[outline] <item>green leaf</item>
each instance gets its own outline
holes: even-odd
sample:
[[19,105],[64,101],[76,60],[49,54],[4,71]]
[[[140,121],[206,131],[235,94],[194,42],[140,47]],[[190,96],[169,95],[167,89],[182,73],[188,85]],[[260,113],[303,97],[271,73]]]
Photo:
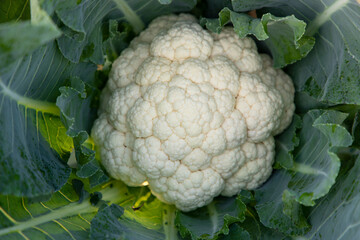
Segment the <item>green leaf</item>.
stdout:
[[61,95],[57,98],[56,103],[61,112],[61,119],[67,131],[67,135],[73,138],[76,159],[78,164],[77,176],[84,178],[90,178],[90,182],[91,186],[95,186],[109,180],[101,168],[95,157],[94,145],[85,142],[89,139],[88,131],[90,131],[91,125],[96,116],[96,112],[94,108],[91,107],[98,90],[92,86],[83,82],[80,78],[75,77],[71,78],[71,82],[70,86],[65,86],[60,88]]
[[354,141],[353,145],[360,147],[360,112],[357,112],[355,115],[354,120],[352,126],[352,134]]
[[95,0],[82,1],[79,3],[75,0],[63,1],[54,6],[56,14],[63,24],[62,30],[65,34],[58,38],[57,42],[61,51],[67,59],[75,63],[81,60],[93,62],[97,64],[102,64],[104,60],[104,56],[102,44],[102,32],[100,31],[103,21],[109,17],[115,20],[128,22],[132,27],[135,33],[139,33],[144,28],[147,23],[156,17],[176,11],[188,11],[195,6],[196,1],[192,0],[183,1],[179,0],[172,1],[172,3],[167,5],[160,4],[158,0],[149,0],[145,5],[143,0],[105,0],[100,2]]
[[339,175],[336,183],[327,196],[319,201],[310,211],[308,220],[312,225],[311,231],[305,236],[310,239],[356,239],[360,230],[360,214],[359,210],[360,200],[360,182],[359,178],[360,170],[360,157],[358,156],[354,165],[349,171],[344,174]]
[[158,3],[165,4],[169,4],[173,1],[171,0],[157,0],[160,2]]
[[293,167],[293,162],[294,158],[292,153],[295,148],[296,147],[297,147],[299,143],[299,139],[297,135],[297,130],[301,128],[302,123],[300,118],[298,115],[294,115],[293,121],[292,122],[290,126],[280,135],[276,137],[275,148],[276,155],[275,160],[275,164],[282,168],[289,169]]
[[3,239],[64,239],[87,239],[89,232],[89,224],[91,220],[97,212],[97,207],[92,206],[88,199],[79,204],[77,195],[70,184],[66,184],[62,189],[53,195],[49,201],[43,202],[32,203],[29,199],[9,196],[0,196],[0,238]]
[[230,240],[234,239],[249,240],[251,239],[249,233],[238,225],[236,224],[232,224],[229,228],[230,230],[228,235],[222,235],[217,239],[222,240]]
[[56,25],[52,21],[45,11],[41,10],[38,4],[37,0],[31,0],[31,7],[32,17],[31,21],[13,22],[8,22],[0,24],[0,68],[6,67],[23,56],[33,51],[37,48],[55,38],[61,35],[61,33]]
[[259,215],[261,223],[268,227],[289,235],[301,235],[307,232],[310,228],[310,227],[305,218],[301,205],[291,196],[288,195],[287,186],[291,179],[291,175],[283,170],[280,171],[275,171],[267,182],[259,189],[255,191],[255,194],[257,202],[256,209]]
[[61,188],[66,182],[71,171],[66,165],[69,155],[73,148],[73,140],[66,135],[66,129],[60,119],[60,110],[55,104],[55,100],[59,93],[58,87],[65,84],[65,80],[75,74],[81,77],[85,77],[89,82],[93,81],[96,66],[83,63],[76,65],[72,64],[63,57],[54,42],[41,47],[32,54],[19,60],[6,68],[0,69],[0,94],[1,98],[0,105],[0,126],[2,130],[0,134],[0,139],[2,143],[0,147],[0,193],[31,197],[49,194]]
[[[121,182],[114,182],[110,183],[92,191],[92,196],[86,195],[83,201],[79,201],[79,197],[75,190],[79,188],[77,183],[73,188],[71,178],[68,183],[60,190],[53,194],[50,200],[35,203],[29,199],[19,197],[5,196],[0,195],[0,238],[3,239],[61,239],[88,239],[90,234],[90,223],[97,213],[99,208],[106,209],[107,205],[104,203],[110,203],[118,204],[127,211],[134,211],[128,206],[137,200],[140,189],[131,189]],[[95,204],[91,197],[96,194],[102,198]],[[88,190],[88,183],[84,186]],[[98,189],[100,192],[93,192]]]
[[209,19],[203,18],[200,22],[210,30],[217,33],[221,31],[222,27],[231,22],[234,27],[234,31],[242,38],[252,33],[258,40],[265,40],[266,45],[270,50],[274,59],[274,67],[280,68],[292,63],[305,57],[311,50],[314,44],[314,38],[304,35],[305,31],[306,23],[292,16],[282,17],[277,17],[269,13],[263,15],[261,19],[255,19],[246,14],[232,11],[228,8],[225,8],[219,12],[219,19]]
[[349,132],[341,125],[347,116],[347,114],[335,111],[327,110],[329,111],[312,110],[304,116],[303,121],[302,128],[299,134],[300,144],[295,150],[293,167],[287,171],[283,170],[275,171],[269,180],[259,189],[255,191],[255,195],[257,202],[256,208],[258,212],[261,222],[266,226],[277,230],[287,234],[296,235],[304,234],[309,228],[302,210],[301,204],[308,206],[313,206],[316,200],[327,194],[334,183],[339,171],[340,165],[340,160],[336,153],[337,148],[349,146],[352,142],[352,138]]
[[135,221],[127,219],[123,217],[124,209],[114,204],[110,206],[105,208],[99,212],[91,222],[91,230],[90,239],[137,239],[141,240],[152,239],[165,239],[165,236],[162,232],[147,228]]
[[360,4],[354,0],[339,0],[322,2],[309,0],[298,1],[274,0],[258,0],[254,1],[234,0],[233,3],[234,9],[240,11],[245,11],[249,9],[256,9],[265,7],[272,12],[284,15],[295,14],[297,18],[302,19],[308,23],[308,28],[305,35],[316,37],[316,43],[313,49],[305,59],[289,67],[288,71],[292,77],[296,85],[297,91],[304,91],[318,100],[331,105],[338,104],[360,104],[360,83],[358,80],[360,77],[360,41]]
[[246,205],[238,198],[233,197],[231,198],[222,197],[218,197],[211,203],[205,207],[187,213],[183,212],[177,212],[176,220],[176,224],[179,229],[180,233],[182,237],[189,237],[192,239],[211,239],[215,238],[221,234],[225,235],[229,234],[229,225],[236,222],[241,222],[245,220],[245,215]]
[[108,28],[105,28],[105,32],[104,37],[107,40],[104,40],[103,45],[103,50],[106,54],[108,60],[112,62],[120,55],[121,51],[127,47],[130,41],[133,36],[133,33],[130,25],[125,23],[120,23],[120,24],[115,20],[110,20],[109,23]]
[[346,118],[347,114],[331,110],[327,111],[313,110],[304,116],[303,123],[303,127],[300,133],[300,144],[296,151],[294,168],[290,169],[293,173],[292,179],[289,183],[289,188],[299,202],[307,206],[313,206],[315,200],[327,194],[331,186],[335,183],[335,179],[339,171],[340,164],[340,160],[336,153],[336,147],[346,147],[352,145],[352,138],[349,132],[341,125]]
[[2,23],[12,21],[26,20],[30,19],[30,1],[28,0],[2,0],[0,3],[0,23]]
[[177,239],[177,231],[175,227],[175,207],[164,204],[157,199],[153,197],[147,188],[135,188],[130,190],[129,195],[134,196],[127,201],[122,201],[121,206],[112,205],[101,210],[94,218],[91,223],[90,238],[93,239],[144,239]]

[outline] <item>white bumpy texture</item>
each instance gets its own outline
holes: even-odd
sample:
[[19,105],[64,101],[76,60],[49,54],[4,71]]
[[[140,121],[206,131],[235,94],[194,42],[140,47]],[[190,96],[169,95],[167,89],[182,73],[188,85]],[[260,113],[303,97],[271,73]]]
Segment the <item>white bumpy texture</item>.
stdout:
[[92,135],[101,155],[102,163],[111,176],[122,181],[131,186],[141,186],[147,181],[153,194],[166,203],[173,204],[182,211],[190,211],[208,204],[218,195],[231,196],[237,194],[243,189],[254,189],[264,183],[271,174],[274,157],[274,135],[281,133],[291,122],[294,111],[294,87],[290,78],[282,70],[273,68],[271,57],[258,53],[254,41],[250,38],[239,38],[231,28],[224,28],[221,34],[213,34],[203,29],[192,15],[180,14],[159,17],[152,22],[147,29],[138,36],[113,64],[108,83],[102,93],[98,118],[93,126]]

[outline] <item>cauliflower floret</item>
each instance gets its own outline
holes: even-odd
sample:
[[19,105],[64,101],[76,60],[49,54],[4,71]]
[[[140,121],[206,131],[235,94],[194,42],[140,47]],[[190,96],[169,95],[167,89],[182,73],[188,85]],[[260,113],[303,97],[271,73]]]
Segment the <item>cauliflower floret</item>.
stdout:
[[141,186],[147,181],[153,194],[166,203],[173,204],[181,210],[189,211],[208,204],[218,195],[231,196],[238,193],[242,189],[253,189],[261,185],[271,174],[274,157],[274,135],[279,133],[289,125],[294,111],[294,88],[290,78],[281,70],[273,70],[269,56],[258,54],[254,41],[249,38],[240,39],[230,28],[225,28],[221,34],[213,34],[201,28],[193,16],[185,14],[164,16],[156,19],[130,45],[113,64],[109,79],[100,97],[99,118],[95,121],[92,131],[92,135],[101,156],[102,163],[112,177],[123,181],[130,186]]
[[102,114],[95,122],[92,131],[92,135],[94,138],[95,143],[97,143],[103,165],[111,176],[117,179],[120,179],[125,182],[130,186],[137,186],[141,185],[148,178],[140,172],[138,167],[134,166],[133,156],[132,158],[133,153],[134,137],[130,131],[125,132],[121,132],[114,129],[108,122],[106,114]]
[[178,22],[173,25],[168,31],[160,32],[154,39],[151,44],[150,51],[152,55],[166,58],[173,61],[175,60],[178,61],[184,60],[188,58],[196,58],[201,60],[205,60],[209,57],[211,53],[213,40],[210,34],[206,31],[204,31],[200,25],[192,22]]
[[258,76],[254,74],[243,73],[240,78],[240,90],[237,99],[236,107],[243,115],[245,117],[248,131],[248,137],[250,141],[259,142],[269,137],[273,131],[279,127],[280,123],[280,118],[283,112],[283,104],[280,93],[275,88],[271,88],[264,84]]
[[260,71],[258,73],[264,83],[271,87],[273,87],[277,89],[281,95],[282,101],[284,105],[284,110],[281,117],[279,127],[273,130],[273,135],[276,135],[282,132],[291,122],[295,108],[294,99],[294,93],[295,91],[294,86],[290,77],[280,69],[276,69],[272,68],[273,62],[269,55],[264,54],[260,54],[262,61],[263,69]]
[[257,143],[247,142],[241,146],[241,151],[245,154],[245,159],[242,163],[240,167],[230,178],[226,179],[225,187],[221,194],[224,196],[232,196],[239,193],[243,189],[251,190],[256,188],[264,182],[265,182],[270,175],[272,171],[272,166],[274,159],[275,154],[274,147],[274,137],[270,137],[263,142]]
[[168,178],[164,177],[154,180],[149,180],[149,185],[152,193],[162,201],[169,204],[175,204],[177,208],[189,211],[208,204],[212,201],[213,197],[219,195],[224,187],[224,181],[220,175],[217,172],[210,168],[205,169],[201,171],[190,171],[185,165],[181,165],[173,176]]

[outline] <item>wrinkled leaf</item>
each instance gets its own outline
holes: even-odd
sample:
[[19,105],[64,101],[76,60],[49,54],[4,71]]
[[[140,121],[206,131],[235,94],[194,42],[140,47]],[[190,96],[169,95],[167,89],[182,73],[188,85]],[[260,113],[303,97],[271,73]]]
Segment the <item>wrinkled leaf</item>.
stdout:
[[354,239],[358,238],[360,227],[359,223],[360,221],[360,182],[359,178],[360,170],[360,159],[358,156],[355,164],[349,172],[345,174],[339,175],[336,183],[327,196],[319,201],[311,211],[310,211],[308,219],[312,226],[312,230],[305,236],[311,239]]
[[101,168],[95,157],[94,145],[85,143],[89,138],[88,131],[90,131],[90,127],[96,116],[96,109],[92,108],[92,103],[97,92],[93,86],[84,83],[81,79],[75,77],[71,79],[71,86],[65,86],[60,88],[61,95],[57,98],[56,103],[61,112],[61,119],[67,131],[67,135],[73,138],[76,159],[78,164],[77,176],[84,178],[90,178],[90,182],[91,186],[95,186],[109,180]]
[[189,11],[196,3],[196,1],[190,0],[185,1],[177,0],[172,1],[171,4],[163,5],[157,0],[149,0],[146,4],[141,0],[106,0],[102,1],[92,0],[82,1],[79,3],[75,0],[63,1],[54,6],[56,14],[63,24],[61,29],[64,33],[57,41],[60,49],[66,58],[73,62],[86,61],[90,61],[98,64],[102,64],[104,60],[104,54],[102,44],[102,32],[100,31],[103,20],[110,17],[115,20],[128,22],[136,33],[139,33],[149,21],[160,15],[167,14],[172,12]]
[[222,235],[217,239],[222,240],[230,240],[234,239],[249,240],[251,239],[250,234],[245,230],[238,225],[236,224],[232,224],[229,228],[230,230],[228,235]]
[[180,233],[182,237],[189,237],[192,239],[211,239],[221,234],[227,235],[229,232],[229,225],[233,223],[238,222],[244,221],[245,215],[246,205],[238,198],[233,197],[231,198],[222,197],[218,197],[211,203],[205,207],[198,209],[188,213],[178,212],[176,218],[176,224],[179,229]]
[[106,53],[107,59],[112,62],[119,56],[122,50],[126,48],[129,44],[130,40],[133,36],[133,34],[131,30],[131,26],[127,24],[120,24],[115,20],[110,20],[109,23],[108,27],[105,27],[105,32],[104,36],[103,49],[104,53]]
[[33,51],[37,48],[61,35],[61,33],[57,26],[53,22],[46,12],[39,8],[37,0],[33,0],[31,12],[32,12],[32,19],[31,20],[17,22],[13,21],[0,24],[0,68],[6,67],[23,56]]
[[255,191],[257,203],[256,208],[260,218],[261,223],[268,227],[289,235],[301,235],[307,232],[310,228],[310,227],[305,218],[301,205],[292,197],[288,197],[287,185],[291,179],[291,175],[283,170],[279,171],[275,171],[267,182],[259,189]]
[[[3,130],[0,133],[0,139],[2,143],[0,147],[0,193],[32,197],[51,193],[61,188],[69,176],[71,170],[65,165],[72,148],[72,141],[66,134],[66,130],[60,119],[60,111],[53,102],[58,94],[58,87],[76,68],[68,64],[53,44],[49,44],[36,51],[31,55],[20,60],[4,69],[0,69],[0,94],[1,98],[0,107],[0,125]],[[83,71],[88,71],[87,67],[83,64]],[[25,81],[29,84],[21,84]]]
[[252,33],[258,40],[265,40],[266,45],[270,50],[274,60],[274,67],[280,68],[292,63],[305,57],[311,50],[314,44],[314,38],[304,35],[305,31],[306,23],[292,16],[282,17],[277,17],[271,14],[264,14],[261,19],[253,18],[244,13],[239,13],[232,11],[228,8],[225,8],[219,12],[219,19],[202,19],[201,23],[205,25],[210,30],[217,33],[221,32],[222,27],[231,22],[234,27],[234,31],[242,38]]
[[342,147],[349,146],[352,142],[352,138],[349,132],[341,125],[347,116],[347,114],[335,111],[327,111],[313,110],[304,116],[303,121],[302,128],[299,134],[300,142],[294,154],[294,160],[293,167],[287,171],[283,170],[275,171],[269,180],[259,189],[255,191],[257,203],[256,208],[262,223],[266,226],[290,235],[300,235],[306,233],[310,227],[306,220],[300,203],[307,206],[314,206],[315,200],[320,198],[327,194],[329,190],[334,183],[339,171],[340,165],[340,160],[335,152],[337,147]]
[[280,135],[276,137],[275,148],[276,156],[275,158],[276,164],[280,165],[280,167],[287,169],[289,169],[293,167],[293,162],[294,158],[292,153],[295,148],[296,147],[297,147],[299,143],[299,139],[297,135],[297,130],[301,127],[302,123],[300,118],[298,115],[294,115],[293,121],[292,122],[290,126]]
[[318,100],[331,105],[338,104],[360,104],[360,83],[358,80],[360,77],[360,15],[360,4],[354,0],[317,1],[307,0],[300,1],[272,0],[257,0],[253,1],[237,0],[233,0],[233,6],[236,11],[244,11],[266,7],[272,12],[282,16],[286,16],[292,14],[308,23],[307,35],[312,36],[316,38],[316,43],[313,49],[303,61],[296,63],[289,67],[288,71],[292,77],[296,85],[297,91],[304,91]]
[[90,239],[137,239],[141,240],[152,239],[177,239],[177,231],[175,227],[175,207],[167,205],[154,198],[148,190],[144,191],[145,188],[136,188],[129,192],[134,197],[126,201],[122,201],[121,206],[112,205],[101,210],[91,222]]

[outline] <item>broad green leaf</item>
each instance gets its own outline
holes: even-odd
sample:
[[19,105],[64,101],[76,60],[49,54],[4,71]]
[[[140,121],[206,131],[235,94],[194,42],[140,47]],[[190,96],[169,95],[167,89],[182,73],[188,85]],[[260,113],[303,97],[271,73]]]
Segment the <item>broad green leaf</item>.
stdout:
[[176,224],[179,229],[180,233],[182,237],[188,237],[194,240],[197,239],[211,239],[215,238],[221,234],[225,235],[229,234],[229,225],[236,222],[241,222],[245,220],[245,215],[246,205],[238,198],[234,197],[230,198],[223,197],[219,197],[215,199],[214,198],[213,202],[206,206],[193,211],[188,213],[182,212],[177,212],[176,220]]
[[82,1],[79,3],[75,0],[63,1],[54,6],[56,14],[63,24],[61,29],[64,33],[57,41],[60,49],[66,58],[73,62],[78,62],[81,60],[91,61],[97,64],[102,64],[104,60],[103,54],[101,26],[104,20],[110,18],[114,20],[128,22],[132,27],[135,33],[138,33],[145,28],[146,24],[153,19],[158,16],[175,12],[190,11],[195,5],[197,1],[191,0],[174,0],[169,4],[163,5],[157,0],[151,0],[147,1],[141,0],[106,0],[102,1],[92,0]]
[[[97,213],[99,207],[102,208],[104,203],[113,204],[118,204],[128,211],[134,211],[128,206],[137,200],[139,189],[130,189],[124,184],[120,182],[114,182],[98,188],[99,192],[95,192],[80,201],[78,196],[73,187],[70,181],[60,190],[51,196],[50,200],[43,202],[34,202],[28,199],[20,197],[0,196],[0,239],[88,239],[90,234],[90,225],[92,220]],[[101,197],[101,201],[94,201],[95,196]]]
[[300,140],[299,146],[296,150],[294,166],[291,170],[292,172],[292,178],[288,186],[291,192],[296,196],[296,200],[302,204],[309,206],[313,206],[315,200],[327,194],[330,188],[334,183],[340,167],[340,160],[336,153],[336,147],[346,147],[352,145],[352,138],[349,132],[341,125],[346,118],[347,114],[331,110],[327,111],[313,110],[304,116],[303,121],[303,126],[299,136]]
[[[94,218],[91,223],[91,230],[90,239],[135,239],[139,240],[154,239],[165,239],[166,237],[164,233],[159,229],[150,229],[145,227],[138,222],[125,218],[123,214],[124,209],[114,204],[101,210]],[[169,239],[176,239],[176,234],[174,238],[166,238]]]
[[228,8],[225,8],[219,12],[219,19],[202,19],[202,23],[210,30],[214,32],[219,33],[224,25],[230,22],[233,24],[235,32],[242,38],[252,33],[258,40],[265,40],[265,43],[270,50],[274,60],[274,67],[280,68],[299,60],[305,57],[311,50],[314,44],[314,38],[305,35],[305,31],[306,23],[293,16],[281,17],[277,17],[269,13],[263,15],[261,19],[253,18],[244,13],[239,13],[232,11]]
[[355,115],[353,124],[352,125],[352,135],[354,140],[354,144],[352,144],[358,147],[360,147],[360,112],[357,112]]
[[0,68],[6,67],[23,56],[33,51],[42,45],[59,36],[61,33],[57,26],[53,22],[46,12],[41,9],[38,4],[38,0],[31,0],[31,11],[32,19],[27,21],[19,21],[17,22],[13,21],[0,24]]
[[78,198],[71,185],[67,183],[62,189],[53,195],[49,201],[43,202],[32,203],[29,199],[9,196],[0,196],[0,238],[3,239],[76,239],[86,239],[89,233],[90,223],[91,220],[97,212],[97,208],[91,205],[89,200],[78,203]]
[[109,180],[109,179],[102,170],[95,157],[94,145],[85,143],[89,138],[88,131],[89,133],[92,124],[96,117],[96,109],[92,108],[92,105],[94,98],[97,94],[98,90],[92,86],[83,82],[80,78],[75,77],[71,79],[70,86],[65,86],[60,88],[61,95],[57,98],[56,103],[61,112],[61,119],[67,131],[67,135],[73,138],[76,159],[78,164],[77,176],[84,178],[90,178],[90,184],[93,186],[103,183]]
[[163,203],[153,197],[147,188],[132,188],[128,194],[134,197],[126,201],[122,201],[121,206],[112,205],[101,210],[91,222],[90,239],[132,239],[136,240],[147,239],[178,239],[177,235],[177,231],[175,227],[175,207]]
[[[255,194],[257,202],[256,209],[259,215],[260,220],[263,225],[289,235],[302,235],[307,232],[310,228],[303,213],[302,206],[291,197],[288,196],[287,186],[291,178],[290,174],[283,170],[276,170],[268,181],[259,189],[255,191]],[[285,212],[285,210],[291,210],[291,212]]]
[[359,221],[360,223],[360,181],[359,177],[360,173],[360,157],[357,157],[355,164],[350,170],[344,174],[339,175],[336,183],[330,191],[328,195],[319,201],[310,211],[308,219],[312,226],[311,231],[305,236],[309,239],[358,239],[360,228]]
[[165,4],[169,4],[173,1],[171,0],[157,0],[160,2],[158,3]]
[[115,20],[111,20],[110,19],[108,28],[105,28],[103,35],[104,35],[103,50],[106,55],[108,60],[112,62],[120,55],[121,51],[127,47],[130,41],[133,36],[130,25],[125,23],[120,23],[120,24]]
[[251,239],[250,234],[245,230],[238,225],[237,224],[233,224],[229,227],[229,231],[230,230],[228,235],[222,235],[217,239],[222,240],[230,240],[234,239],[249,240]]
[[86,78],[89,82],[93,81],[96,66],[84,63],[76,65],[72,64],[62,56],[54,42],[41,47],[31,55],[22,58],[15,63],[5,68],[0,69],[0,126],[2,130],[0,134],[0,139],[2,143],[0,147],[0,193],[31,197],[49,194],[59,189],[65,184],[70,173],[70,169],[66,165],[69,155],[73,148],[73,141],[66,134],[66,130],[60,119],[60,111],[55,104],[56,97],[60,94],[58,89],[70,76],[75,75]]
[[360,104],[360,84],[359,80],[360,76],[360,4],[355,0],[314,1],[310,0],[293,1],[281,0],[277,1],[273,0],[258,0],[252,1],[238,0],[234,0],[233,5],[234,9],[240,11],[245,11],[251,9],[256,9],[265,7],[272,12],[285,16],[292,14],[308,23],[307,35],[312,36],[316,38],[316,43],[313,49],[303,61],[298,62],[289,67],[288,71],[295,83],[297,91],[304,91],[318,100],[331,105],[338,104]]
[[302,123],[300,118],[298,115],[294,115],[293,121],[292,122],[290,126],[280,135],[276,137],[275,148],[276,155],[275,160],[275,164],[282,168],[289,169],[293,167],[293,150],[297,147],[299,143],[299,139],[297,135],[297,130],[300,128]]
[[316,200],[326,195],[331,187],[334,183],[339,171],[340,165],[340,160],[336,153],[337,147],[345,147],[351,145],[352,138],[349,132],[341,125],[347,116],[347,114],[335,111],[327,110],[329,111],[312,110],[304,116],[303,121],[302,128],[299,134],[300,144],[295,150],[293,167],[288,170],[279,170],[275,171],[269,180],[259,189],[255,191],[255,195],[257,202],[256,208],[262,223],[266,226],[277,230],[287,234],[296,235],[304,234],[309,228],[302,210],[300,203],[307,206],[313,206]]
[[12,21],[26,20],[30,19],[30,0],[2,0],[0,3],[0,23],[2,23]]

